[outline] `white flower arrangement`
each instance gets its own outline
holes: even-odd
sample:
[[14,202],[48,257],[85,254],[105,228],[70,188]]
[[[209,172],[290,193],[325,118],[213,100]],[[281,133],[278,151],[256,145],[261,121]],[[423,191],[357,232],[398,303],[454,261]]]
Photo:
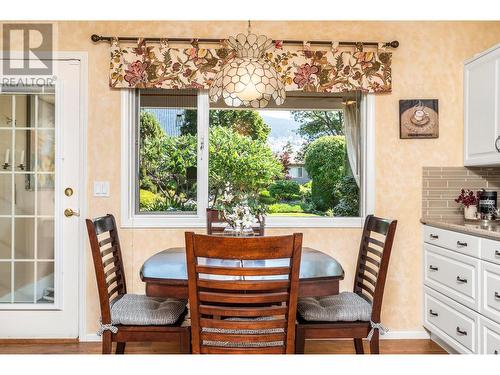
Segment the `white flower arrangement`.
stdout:
[[217,207],[224,214],[224,218],[231,228],[239,231],[243,229],[247,230],[252,228],[252,226],[258,222],[257,216],[261,216],[263,212],[263,206],[257,201],[248,196],[248,194],[240,194],[238,195],[233,192],[232,186],[228,183],[224,191],[219,193],[221,197]]

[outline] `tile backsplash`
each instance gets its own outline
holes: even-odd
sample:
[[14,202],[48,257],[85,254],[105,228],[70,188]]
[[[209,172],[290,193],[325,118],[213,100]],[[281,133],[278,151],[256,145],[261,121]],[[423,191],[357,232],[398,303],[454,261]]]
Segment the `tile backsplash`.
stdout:
[[423,167],[423,185],[422,208],[422,217],[436,219],[450,219],[463,217],[463,213],[461,205],[457,204],[454,200],[459,194],[462,188],[474,190],[479,190],[484,189],[498,192],[500,197],[500,168],[496,168],[476,167],[472,168],[458,167]]

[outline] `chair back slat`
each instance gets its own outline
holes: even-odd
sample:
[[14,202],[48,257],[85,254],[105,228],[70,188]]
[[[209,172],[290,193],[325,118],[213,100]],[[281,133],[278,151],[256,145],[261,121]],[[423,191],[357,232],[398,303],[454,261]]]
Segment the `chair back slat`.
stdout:
[[[216,234],[224,232],[225,225],[220,225],[226,223],[223,213],[220,211],[215,209],[207,208],[206,212],[207,220],[207,234],[210,235]],[[264,216],[256,216],[257,222],[252,228],[255,236],[264,236],[265,220]]]
[[[246,353],[271,354],[294,353],[296,307],[297,303],[300,261],[302,244],[302,235],[242,238],[198,235],[188,232],[186,236],[186,248],[193,352],[218,354],[227,353],[241,354]],[[266,260],[277,259],[279,264],[266,267]],[[232,264],[239,263],[241,267],[233,266],[221,266],[221,261],[228,261]]]
[[224,259],[245,260],[277,259],[284,258],[290,258],[293,253],[294,236],[277,236],[255,237],[231,237],[200,235],[196,235],[193,239],[195,242],[194,246],[196,257]]
[[93,220],[87,219],[86,222],[89,238],[96,277],[99,297],[101,310],[101,319],[103,324],[107,324],[111,323],[110,303],[127,293],[121,248],[116,223],[114,216],[109,214]]
[[387,272],[392,246],[397,225],[397,221],[384,219],[369,215],[366,219],[362,235],[354,284],[354,292],[357,293],[367,300],[372,303],[372,321],[379,322],[384,289]]

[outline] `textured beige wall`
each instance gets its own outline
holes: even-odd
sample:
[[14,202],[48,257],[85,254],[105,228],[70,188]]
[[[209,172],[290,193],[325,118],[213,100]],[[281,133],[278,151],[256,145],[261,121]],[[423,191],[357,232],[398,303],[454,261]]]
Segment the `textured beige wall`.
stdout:
[[[421,210],[422,166],[458,166],[462,164],[463,125],[462,76],[463,61],[477,53],[500,42],[500,22],[252,22],[253,30],[278,39],[327,40],[399,40],[401,45],[393,54],[393,92],[389,95],[379,95],[376,99],[376,215],[399,219],[399,224],[389,271],[383,309],[383,321],[391,330],[421,330],[421,238],[419,221]],[[246,22],[62,22],[58,24],[58,46],[59,50],[88,51],[89,61],[88,182],[88,215],[95,216],[110,213],[120,217],[120,92],[108,89],[108,46],[104,43],[94,45],[89,38],[92,33],[108,35],[170,36],[223,38],[246,30]],[[183,229],[121,230],[128,283],[130,292],[143,292],[143,285],[139,278],[139,268],[146,258],[160,249],[183,244]],[[440,139],[422,140],[400,140],[398,126],[398,100],[406,98],[439,98],[440,122]],[[360,229],[312,229],[302,229],[305,244],[329,253],[342,263],[346,271],[346,278],[341,284],[341,289],[351,289]],[[88,332],[94,332],[99,313],[94,277],[89,257],[88,270],[87,317]],[[109,180],[111,185],[111,198],[92,198],[92,180]],[[272,233],[289,233],[292,229],[268,231]]]

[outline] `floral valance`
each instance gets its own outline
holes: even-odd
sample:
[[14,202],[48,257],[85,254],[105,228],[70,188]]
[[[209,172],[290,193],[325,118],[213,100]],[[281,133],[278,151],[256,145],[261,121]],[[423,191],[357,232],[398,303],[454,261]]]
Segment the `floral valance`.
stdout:
[[[288,49],[277,43],[275,48],[267,52],[267,57],[274,65],[285,84],[285,91],[329,92],[339,92],[360,91],[372,93],[384,93],[391,92],[391,65],[392,53],[383,50],[375,51],[349,51],[333,48],[329,50],[313,50],[309,49],[295,50]],[[172,48],[165,42],[148,45],[143,41],[134,46],[123,46],[115,41],[111,46],[110,78],[109,83],[112,88],[208,89],[214,77],[224,62],[234,56],[234,51],[226,48],[200,48],[195,45],[189,48]]]

